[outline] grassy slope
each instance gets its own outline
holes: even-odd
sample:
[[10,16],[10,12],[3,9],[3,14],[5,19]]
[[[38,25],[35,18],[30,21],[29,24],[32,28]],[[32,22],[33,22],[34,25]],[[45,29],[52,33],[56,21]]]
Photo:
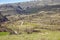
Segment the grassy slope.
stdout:
[[[26,34],[26,33],[20,34],[20,35],[7,35],[7,36],[2,36],[0,37],[0,40],[60,40],[60,31],[57,31],[57,29],[60,29],[60,27],[59,27],[60,25],[59,25],[60,23],[59,22],[60,21],[60,14],[58,13],[57,14],[51,14],[50,16],[49,14],[46,13],[46,14],[44,14],[45,12],[43,12],[43,14],[40,15],[39,13],[38,15],[35,15],[32,17],[31,15],[30,17],[27,17],[25,19],[22,20],[24,22],[23,25],[21,25],[21,20],[19,20],[11,23],[7,23],[4,26],[8,27],[8,28],[11,28],[11,29],[16,30],[19,32],[20,31],[20,32],[24,32],[24,30],[26,30],[27,27],[27,30],[31,29],[32,28],[42,29],[41,32],[38,32],[38,33],[36,32],[36,33],[33,32],[32,34]],[[51,31],[52,29],[56,31]],[[50,21],[50,20],[54,20],[54,21]],[[44,30],[46,29],[47,31]],[[42,17],[41,15],[43,15]],[[19,29],[18,31],[17,29]],[[55,21],[55,20],[57,20]],[[34,21],[36,21],[34,22]],[[51,24],[51,23],[53,23]],[[46,20],[47,20],[47,21]],[[55,23],[56,22],[56,23]],[[58,24],[57,23],[58,23]],[[48,29],[48,30],[47,30]],[[49,29],[50,29],[50,30]],[[55,29],[56,29],[56,30]],[[48,31],[49,30],[49,31]]]
[[[18,20],[14,22],[13,21],[9,23],[5,23],[7,24],[3,25],[14,30],[20,29],[33,28],[38,27],[36,28],[41,28],[46,29],[44,28],[55,30],[59,29],[58,30],[60,29],[59,25],[60,27],[60,21],[59,23],[60,19],[60,14],[58,13],[54,14],[56,13],[50,14],[47,12],[42,12],[44,13],[40,13],[30,16],[28,16],[22,19],[24,20],[20,21],[22,20]],[[22,21],[23,23],[21,26]],[[41,15],[42,15],[42,16],[41,17]]]
[[51,31],[48,31],[44,33],[39,33],[27,34],[15,35],[10,35],[4,36],[0,36],[0,40],[60,40],[60,32],[58,31],[53,31],[55,32]]

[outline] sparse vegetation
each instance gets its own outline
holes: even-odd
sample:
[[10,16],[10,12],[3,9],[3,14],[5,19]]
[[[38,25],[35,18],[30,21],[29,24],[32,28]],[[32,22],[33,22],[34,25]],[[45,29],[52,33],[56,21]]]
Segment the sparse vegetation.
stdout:
[[[3,8],[4,9],[4,11],[1,11],[2,13],[5,13],[5,12],[10,13],[10,12],[14,14],[7,14],[7,15],[3,15],[0,13],[0,40],[60,40],[60,9],[57,8],[60,8],[60,5],[47,5],[47,6],[39,6],[39,5],[35,5],[37,7],[31,6],[32,7],[22,8],[22,7],[20,7],[20,5],[19,6],[12,6],[12,5],[9,6],[9,5],[3,6],[6,7],[6,8],[3,8],[3,7],[1,9]],[[8,6],[9,8],[7,8]],[[7,10],[5,11],[5,9]],[[6,8],[7,8],[7,9]],[[9,8],[10,8],[10,9]],[[11,8],[12,8],[12,9]],[[11,10],[10,9],[11,9]],[[25,10],[24,10],[25,9]],[[17,13],[16,12],[17,12]],[[16,14],[15,14],[16,13]],[[19,13],[19,14],[18,14]],[[8,20],[8,21],[7,21]]]
[[27,34],[15,35],[10,35],[4,36],[0,36],[0,40],[60,40],[60,32],[58,31],[48,31],[44,33],[39,33]]

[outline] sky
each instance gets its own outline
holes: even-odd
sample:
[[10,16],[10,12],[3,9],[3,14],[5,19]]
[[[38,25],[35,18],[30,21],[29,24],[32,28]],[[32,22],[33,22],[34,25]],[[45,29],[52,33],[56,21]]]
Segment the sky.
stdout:
[[0,0],[0,4],[4,4],[11,3],[22,2],[31,1],[29,0]]

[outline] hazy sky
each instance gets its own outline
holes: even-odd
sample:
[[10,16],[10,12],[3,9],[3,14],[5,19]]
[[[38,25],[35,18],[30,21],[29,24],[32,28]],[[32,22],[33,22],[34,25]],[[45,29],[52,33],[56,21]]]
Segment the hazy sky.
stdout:
[[0,4],[12,3],[19,2],[24,2],[29,1],[31,0],[0,0]]

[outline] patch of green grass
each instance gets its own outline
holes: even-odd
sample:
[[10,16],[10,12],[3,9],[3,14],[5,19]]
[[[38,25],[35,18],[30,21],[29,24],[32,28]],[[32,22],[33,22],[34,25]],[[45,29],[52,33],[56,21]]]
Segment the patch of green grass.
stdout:
[[9,32],[0,32],[0,36],[9,35]]
[[38,33],[26,34],[16,35],[12,35],[2,36],[1,35],[0,40],[60,40],[60,32],[58,31],[47,31],[44,33]]

